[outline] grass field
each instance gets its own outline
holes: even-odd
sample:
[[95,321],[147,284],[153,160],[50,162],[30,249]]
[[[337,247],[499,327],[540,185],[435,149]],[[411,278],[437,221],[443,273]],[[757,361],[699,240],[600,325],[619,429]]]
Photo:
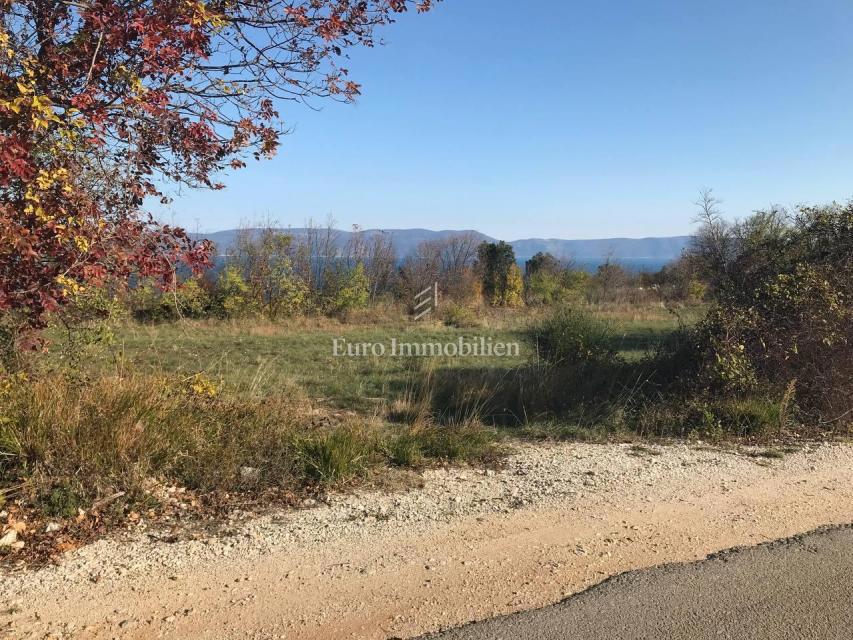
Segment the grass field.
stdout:
[[[566,368],[540,360],[532,329],[540,325],[550,311],[489,311],[476,318],[476,328],[456,328],[436,321],[415,323],[396,315],[338,321],[325,318],[299,318],[273,323],[252,319],[237,321],[182,321],[154,324],[125,321],[111,328],[112,340],[86,346],[54,326],[49,335],[50,349],[31,376],[11,378],[0,391],[5,411],[0,428],[0,495],[50,517],[72,517],[80,507],[107,495],[125,495],[113,505],[117,513],[149,504],[149,481],[176,483],[212,497],[235,494],[257,498],[264,490],[283,491],[282,500],[321,485],[342,487],[394,468],[416,469],[435,464],[488,464],[498,459],[513,439],[605,439],[640,436],[624,417],[636,376],[649,361],[640,359],[682,324],[700,317],[701,308],[689,309],[678,317],[659,306],[584,307],[581,312],[606,321],[608,349],[622,356],[593,365]],[[504,357],[453,357],[335,356],[335,339],[353,343],[450,343],[475,337],[519,345],[518,354]]]
[[[437,370],[461,368],[510,370],[537,360],[536,349],[526,330],[536,314],[507,314],[488,317],[483,327],[462,329],[429,322],[386,321],[380,324],[346,324],[325,320],[284,322],[275,324],[253,321],[187,321],[148,325],[130,322],[117,328],[112,346],[95,351],[86,366],[109,372],[117,367],[141,373],[164,373],[189,376],[201,372],[233,391],[260,396],[287,394],[298,388],[319,404],[333,408],[372,414],[408,393],[413,379],[427,368]],[[519,344],[518,357],[441,357],[429,358],[377,356],[334,356],[333,341],[338,338],[354,344],[388,343],[392,336],[400,342],[449,342],[482,336],[500,342]],[[589,311],[612,326],[613,346],[626,360],[641,357],[678,326],[679,318],[658,306],[640,307],[589,307]],[[698,310],[688,309],[685,316],[689,322],[698,315]]]

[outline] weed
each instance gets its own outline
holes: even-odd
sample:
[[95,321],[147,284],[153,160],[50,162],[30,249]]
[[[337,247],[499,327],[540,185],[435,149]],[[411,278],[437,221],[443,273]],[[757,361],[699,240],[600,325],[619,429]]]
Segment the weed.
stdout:
[[496,447],[496,433],[475,423],[457,425],[437,426],[425,430],[418,435],[425,456],[449,462],[487,460],[495,457],[498,453]]
[[50,516],[62,518],[69,518],[77,515],[78,511],[84,504],[79,494],[72,487],[61,485],[53,488],[40,500],[41,505],[45,513]]
[[295,441],[296,456],[302,463],[305,475],[308,479],[326,483],[334,483],[347,480],[363,472],[373,448],[362,432],[352,429],[342,429],[300,438]]
[[422,439],[415,434],[406,432],[390,436],[385,442],[384,449],[386,455],[390,463],[397,466],[405,467],[416,468],[422,465],[424,461],[424,456],[422,448]]

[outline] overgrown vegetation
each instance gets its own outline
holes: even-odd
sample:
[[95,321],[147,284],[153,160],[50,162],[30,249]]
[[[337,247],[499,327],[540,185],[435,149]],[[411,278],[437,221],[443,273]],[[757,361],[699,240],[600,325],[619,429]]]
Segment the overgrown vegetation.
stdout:
[[793,213],[777,210],[760,213],[737,225],[728,225],[718,217],[711,217],[699,237],[696,254],[706,267],[716,304],[696,332],[701,361],[698,376],[693,385],[738,398],[753,393],[784,399],[785,411],[816,427],[832,430],[853,422],[853,204],[800,209]]
[[130,506],[148,500],[151,480],[187,487],[204,493],[282,488],[297,491],[320,484],[335,485],[360,478],[371,468],[388,461],[411,467],[439,461],[473,460],[494,455],[495,433],[474,422],[441,427],[427,423],[391,429],[380,421],[357,416],[318,421],[306,398],[294,393],[256,396],[234,393],[203,375],[185,377],[130,374],[95,377],[84,382],[57,373],[33,379],[22,374],[5,378],[0,394],[3,409],[0,418],[0,483],[19,487],[15,497],[44,508],[49,515],[70,517],[99,498],[123,491]]
[[[761,213],[739,223],[725,223],[708,197],[703,202],[704,224],[690,253],[657,274],[632,275],[606,260],[597,273],[580,276],[572,267],[544,253],[527,262],[524,280],[513,280],[507,252],[463,237],[419,248],[427,263],[406,262],[388,269],[389,248],[368,238],[357,238],[358,247],[323,267],[304,246],[275,232],[246,234],[241,253],[213,279],[190,279],[166,293],[141,282],[126,296],[120,288],[80,290],[52,320],[49,353],[27,355],[16,340],[13,317],[3,318],[4,369],[0,379],[0,482],[3,498],[36,507],[54,517],[68,517],[102,497],[122,493],[129,504],[149,501],[152,483],[177,484],[210,495],[282,489],[295,493],[358,482],[384,466],[418,468],[437,463],[482,462],[497,457],[503,438],[605,440],[613,438],[664,437],[738,438],[765,443],[813,434],[846,434],[853,422],[852,354],[853,205]],[[352,343],[383,342],[391,334],[415,342],[446,342],[477,335],[524,345],[517,358],[333,357],[331,340],[342,335]],[[404,298],[422,278],[447,283],[438,312],[431,322],[412,323]],[[310,246],[324,246],[317,234]]]
[[[706,218],[693,249],[681,262],[690,283],[700,276],[703,287],[688,285],[684,293],[703,291],[710,299],[709,311],[695,326],[684,325],[633,358],[620,353],[620,341],[626,337],[582,307],[561,305],[529,329],[541,360],[509,371],[445,371],[439,376],[437,403],[452,414],[458,407],[477,401],[494,422],[523,426],[539,421],[568,423],[605,432],[625,430],[647,435],[762,438],[827,432],[848,433],[853,422],[853,329],[853,205],[758,213],[744,221],[729,225],[714,211],[714,201],[703,200]],[[550,267],[543,260],[534,275]]]

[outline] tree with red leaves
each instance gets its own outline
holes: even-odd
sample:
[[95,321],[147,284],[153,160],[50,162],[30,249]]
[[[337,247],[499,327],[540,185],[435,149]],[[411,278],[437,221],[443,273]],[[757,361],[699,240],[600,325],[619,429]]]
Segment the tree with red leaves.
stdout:
[[143,209],[147,198],[167,200],[163,188],[170,183],[216,189],[224,187],[214,178],[221,170],[242,168],[247,158],[273,156],[283,132],[275,103],[321,97],[350,101],[360,92],[342,64],[350,47],[375,45],[375,30],[410,8],[426,12],[435,0],[0,0],[0,312],[17,313],[25,327],[37,328],[80,289],[113,280],[125,281],[132,275],[158,278],[166,286],[174,276],[176,262],[198,269],[207,264],[209,246],[192,242],[185,231],[156,223]]

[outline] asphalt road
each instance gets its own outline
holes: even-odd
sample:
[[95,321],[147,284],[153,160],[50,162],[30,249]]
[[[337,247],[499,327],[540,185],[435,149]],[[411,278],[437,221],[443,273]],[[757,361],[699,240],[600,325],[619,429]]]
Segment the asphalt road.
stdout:
[[739,640],[852,639],[853,635],[853,526],[820,530],[802,536],[755,547],[728,551],[700,562],[686,565],[673,565],[622,574],[553,606],[474,624],[428,637],[443,640],[527,640],[734,639]]

